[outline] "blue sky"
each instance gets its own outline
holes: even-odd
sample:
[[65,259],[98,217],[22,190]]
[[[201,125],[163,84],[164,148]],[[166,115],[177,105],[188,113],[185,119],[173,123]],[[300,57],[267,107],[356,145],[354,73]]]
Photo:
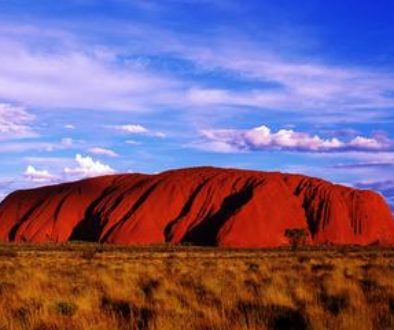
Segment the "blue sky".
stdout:
[[390,1],[363,2],[356,1],[290,1],[170,0],[166,1],[120,0],[79,0],[59,1],[3,0],[0,6],[0,198],[13,190],[115,172],[158,172],[171,168],[205,165],[303,173],[354,186],[380,190],[394,206],[394,43],[394,3]]

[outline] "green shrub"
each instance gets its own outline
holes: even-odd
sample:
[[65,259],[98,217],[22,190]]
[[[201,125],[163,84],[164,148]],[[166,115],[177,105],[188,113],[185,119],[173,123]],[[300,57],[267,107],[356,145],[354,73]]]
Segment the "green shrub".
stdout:
[[303,228],[289,228],[285,230],[284,234],[287,239],[288,237],[289,242],[291,246],[294,251],[301,245],[305,245],[307,236],[308,236],[307,230]]
[[55,308],[56,312],[61,315],[70,317],[72,316],[77,312],[78,308],[76,304],[75,303],[62,301],[63,302],[60,302],[56,303]]

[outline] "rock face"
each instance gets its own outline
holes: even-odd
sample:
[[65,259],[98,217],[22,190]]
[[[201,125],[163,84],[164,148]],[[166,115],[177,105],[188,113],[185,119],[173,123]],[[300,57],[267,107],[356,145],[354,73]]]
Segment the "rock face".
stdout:
[[366,190],[357,190],[301,175],[214,168],[205,167],[170,171],[155,175],[131,174],[107,176],[12,193],[0,205],[0,241],[55,242],[78,240],[125,244],[148,244],[168,242],[178,243],[187,242],[202,245],[237,247],[273,247],[288,244],[288,239],[283,235],[287,228],[305,228],[309,233],[308,244],[359,244],[364,245],[376,243],[387,245],[394,244],[394,221],[390,209],[380,194]]

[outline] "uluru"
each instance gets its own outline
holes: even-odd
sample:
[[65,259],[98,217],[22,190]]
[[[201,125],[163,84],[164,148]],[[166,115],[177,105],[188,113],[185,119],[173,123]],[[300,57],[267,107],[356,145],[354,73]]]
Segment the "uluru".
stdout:
[[188,243],[197,245],[250,248],[283,246],[289,243],[284,231],[290,228],[304,228],[308,234],[307,244],[364,245],[374,244],[389,245],[394,244],[394,223],[391,211],[381,195],[369,190],[359,190],[303,175],[205,167],[165,171],[159,174],[123,174],[103,176],[11,193],[0,205],[0,241],[44,243],[48,242],[87,241],[132,245],[166,243]]

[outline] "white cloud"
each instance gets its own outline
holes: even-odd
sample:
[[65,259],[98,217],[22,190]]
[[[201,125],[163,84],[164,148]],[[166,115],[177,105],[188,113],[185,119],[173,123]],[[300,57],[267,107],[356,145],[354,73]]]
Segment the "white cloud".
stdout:
[[1,143],[0,154],[11,153],[19,153],[29,151],[53,151],[58,145],[54,143],[43,142],[35,141],[22,141],[18,142],[3,142]]
[[154,131],[153,136],[160,138],[166,138],[167,136],[165,133],[161,132],[155,132]]
[[112,150],[104,148],[98,147],[93,147],[89,149],[88,148],[88,152],[95,155],[99,155],[111,157],[118,157],[119,155],[115,152]]
[[333,159],[341,159],[336,164],[331,167],[336,168],[352,169],[361,168],[378,168],[380,169],[379,173],[382,174],[381,170],[386,168],[389,169],[394,168],[394,152],[390,151],[386,152],[370,152],[350,151],[349,152],[326,154],[323,156]]
[[140,142],[132,140],[126,140],[125,143],[131,145],[139,145],[140,143]]
[[148,129],[141,125],[137,124],[126,124],[124,125],[119,125],[113,126],[115,129],[121,131],[133,134],[144,134],[148,133]]
[[110,167],[110,166],[94,160],[88,156],[85,157],[79,154],[75,155],[75,160],[79,166],[72,168],[66,167],[64,170],[64,174],[79,177],[91,177],[115,173],[115,170]]
[[46,170],[40,170],[36,169],[33,165],[28,165],[24,173],[23,174],[25,178],[33,182],[38,183],[49,183],[53,182],[57,180],[57,177],[51,174]]
[[35,140],[23,141],[2,142],[1,148],[0,149],[0,153],[19,153],[29,151],[50,152],[56,150],[60,150],[69,149],[77,144],[83,143],[83,140],[75,140],[71,138],[63,138],[57,142],[43,142]]
[[358,136],[349,142],[349,146],[352,147],[359,148],[364,149],[362,148],[371,149],[375,149],[379,150],[383,148],[384,148],[385,142],[376,140],[377,139],[371,138],[367,138],[360,136]]
[[389,150],[394,146],[393,142],[385,138],[367,138],[360,136],[355,137],[349,141],[342,141],[336,138],[325,139],[317,135],[311,135],[307,133],[295,131],[291,129],[281,129],[274,133],[269,127],[263,125],[249,130],[223,129],[216,129],[202,130],[201,133],[204,140],[202,146],[213,151],[222,151],[226,152],[246,150],[285,150],[296,151],[319,152],[329,152],[354,150],[361,151],[382,151]]
[[126,124],[122,125],[119,125],[109,126],[119,131],[121,131],[130,134],[143,135],[160,138],[165,138],[167,135],[165,133],[158,131],[152,131],[145,127],[139,124]]
[[24,107],[15,106],[11,104],[4,103],[0,103],[0,139],[2,140],[24,138],[29,137],[33,137],[37,135],[34,131],[30,125],[35,118],[32,114],[28,113]]
[[[77,154],[73,160],[66,158],[58,158],[54,157],[50,158],[30,157],[25,158],[25,161],[32,162],[26,168],[22,175],[23,180],[19,183],[23,186],[37,186],[58,183],[66,181],[115,173],[115,171],[108,165],[96,160],[94,160],[90,157]],[[38,166],[43,166],[51,170],[38,168],[36,164],[40,164]],[[69,164],[69,166],[62,168],[65,164]],[[76,167],[72,165],[76,163]],[[0,189],[2,186],[0,181]]]
[[67,124],[63,126],[65,127],[64,128],[72,130],[75,129],[75,125],[71,124]]
[[216,140],[212,139],[208,139],[209,141],[202,142],[190,144],[186,144],[185,147],[192,147],[192,148],[204,151],[208,151],[222,153],[236,153],[242,151],[241,149],[234,145],[225,141]]
[[61,141],[61,145],[67,148],[72,147],[74,143],[74,140],[71,138],[62,138]]

